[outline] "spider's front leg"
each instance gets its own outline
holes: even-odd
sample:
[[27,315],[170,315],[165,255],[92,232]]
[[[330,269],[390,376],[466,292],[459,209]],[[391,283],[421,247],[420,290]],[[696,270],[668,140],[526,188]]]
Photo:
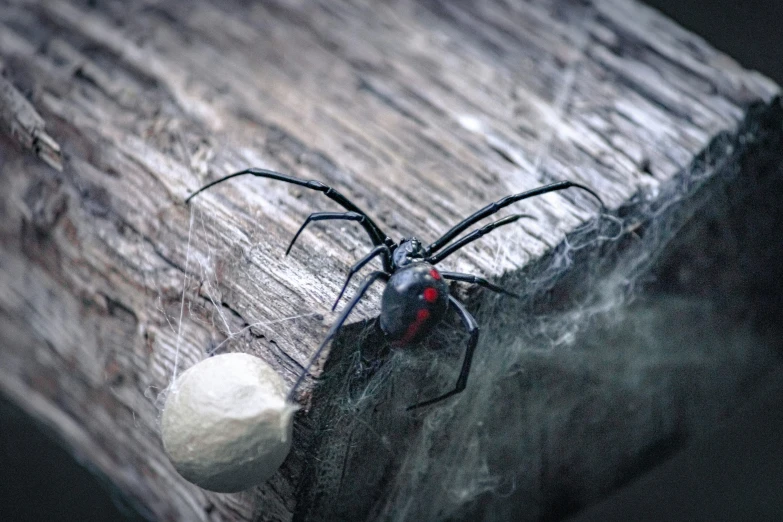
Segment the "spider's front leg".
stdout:
[[347,212],[317,212],[311,213],[300,227],[292,239],[286,251],[286,255],[289,254],[294,244],[307,225],[313,222],[328,220],[342,220],[359,222],[360,224],[364,225],[367,219],[366,215],[351,211]]
[[[316,180],[306,180],[266,169],[256,168],[249,168],[223,177],[208,183],[192,193],[185,200],[186,205],[200,193],[228,180],[238,177],[249,175],[257,177],[276,180],[300,186],[323,193],[327,197],[341,206],[347,211],[343,216],[351,215],[353,217],[334,217],[342,214],[334,212],[331,219],[348,219],[359,221],[369,236],[373,244],[377,246],[386,243],[388,237],[368,215],[336,189]],[[353,214],[361,215],[362,219],[354,218]],[[321,219],[330,219],[330,217],[324,217]],[[329,213],[316,213],[320,215]]]
[[463,304],[452,296],[449,296],[449,302],[453,305],[461,319],[465,328],[470,336],[465,353],[462,367],[455,388],[447,393],[431,399],[417,403],[408,407],[407,410],[412,410],[433,404],[441,401],[461,392],[465,389],[472,362],[473,355],[477,344],[479,332],[479,328],[475,319],[465,308]]
[[426,260],[433,265],[438,263],[453,253],[470,243],[480,238],[498,228],[513,223],[522,218],[526,218],[536,220],[534,216],[526,214],[515,214],[504,218],[486,225],[470,233],[444,248],[441,252],[427,257]]
[[[425,255],[429,257],[449,243],[461,233],[475,223],[493,214],[515,202],[545,194],[570,188],[576,188],[588,192],[598,201],[601,207],[601,213],[605,212],[605,206],[598,194],[588,187],[580,184],[568,181],[561,181],[520,193],[508,196],[488,205],[466,218],[450,229],[438,239],[425,248]],[[497,222],[493,225],[500,226],[509,222],[504,219]]]

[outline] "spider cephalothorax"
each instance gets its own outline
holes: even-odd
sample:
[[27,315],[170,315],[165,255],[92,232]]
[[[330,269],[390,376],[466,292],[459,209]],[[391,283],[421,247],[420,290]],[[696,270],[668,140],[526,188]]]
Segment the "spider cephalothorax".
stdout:
[[408,239],[403,238],[393,252],[392,255],[393,266],[398,269],[417,261],[421,261],[424,257],[424,248],[420,240],[414,237]]
[[381,301],[380,326],[394,346],[403,346],[422,338],[441,320],[451,306],[456,311],[469,334],[469,338],[462,367],[454,389],[437,397],[414,404],[409,409],[421,407],[443,400],[465,389],[478,336],[479,329],[475,320],[460,301],[450,295],[447,280],[472,283],[497,292],[515,295],[481,277],[462,273],[437,271],[435,265],[454,252],[497,228],[530,216],[523,214],[514,214],[488,224],[457,239],[460,233],[479,221],[518,201],[543,194],[573,187],[586,191],[600,201],[602,211],[605,207],[599,196],[588,187],[569,181],[561,181],[509,196],[488,205],[464,219],[426,247],[415,236],[395,243],[368,215],[335,189],[315,180],[306,180],[264,169],[250,168],[213,181],[188,196],[186,203],[199,193],[228,179],[243,175],[248,175],[279,180],[319,191],[343,207],[346,212],[315,212],[308,217],[294,236],[286,251],[287,255],[305,227],[313,221],[336,220],[356,221],[363,227],[373,244],[373,249],[352,266],[332,309],[336,307],[354,274],[376,257],[381,257],[383,270],[373,272],[364,279],[355,295],[339,316],[289,392],[289,399],[294,401],[296,391],[312,366],[361,298],[375,281],[381,279],[387,283]]

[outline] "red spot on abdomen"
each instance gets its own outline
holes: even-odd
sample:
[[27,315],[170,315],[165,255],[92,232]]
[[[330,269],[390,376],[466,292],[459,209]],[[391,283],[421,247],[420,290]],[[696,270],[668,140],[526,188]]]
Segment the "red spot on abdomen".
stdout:
[[423,297],[425,301],[431,303],[437,300],[438,296],[438,291],[434,288],[430,287],[425,289],[423,293]]
[[430,316],[429,310],[423,308],[418,310],[415,321],[407,327],[405,334],[396,344],[403,345],[410,343],[416,336],[420,329]]
[[430,275],[436,280],[440,280],[441,278],[441,274],[434,268],[430,270]]

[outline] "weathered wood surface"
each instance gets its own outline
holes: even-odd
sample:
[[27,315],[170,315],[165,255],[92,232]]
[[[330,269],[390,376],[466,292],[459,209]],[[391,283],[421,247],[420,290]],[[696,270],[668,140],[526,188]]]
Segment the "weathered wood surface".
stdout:
[[[213,520],[315,518],[314,507],[334,501],[337,485],[319,483],[318,463],[340,385],[327,388],[297,421],[295,450],[276,477],[241,495],[212,495],[184,482],[168,464],[159,441],[158,420],[163,392],[173,375],[216,350],[242,350],[265,358],[291,383],[333,319],[328,309],[350,264],[367,250],[367,239],[357,226],[313,225],[286,258],[282,252],[309,212],[335,208],[325,197],[270,180],[238,180],[204,194],[187,207],[182,198],[206,181],[248,166],[266,167],[334,185],[373,215],[396,239],[414,234],[429,240],[470,212],[499,197],[563,178],[593,186],[614,213],[641,192],[650,205],[666,206],[670,186],[718,136],[722,138],[700,170],[704,179],[735,168],[764,125],[753,125],[776,111],[778,86],[746,70],[655,13],[629,0],[604,0],[591,3],[544,0],[512,6],[491,2],[354,3],[266,2],[262,4],[158,2],[102,3],[4,1],[0,13],[0,54],[4,76],[40,115],[22,134],[4,109],[0,148],[2,195],[0,199],[0,304],[3,339],[0,390],[52,428],[80,459],[118,486],[155,520]],[[542,197],[523,208],[538,217],[481,240],[447,262],[448,267],[521,285],[521,270],[562,243],[565,235],[597,215],[591,199],[571,192]],[[406,490],[382,472],[366,483],[368,498],[355,498],[355,516],[400,516],[382,500]],[[376,315],[378,289],[357,310],[355,320]],[[396,469],[404,455],[390,458],[388,448],[371,457]],[[421,416],[400,428],[400,441],[421,429]],[[31,150],[30,132],[44,133],[53,140]],[[61,150],[62,172],[55,171],[35,155],[58,158]],[[389,401],[398,407],[417,395],[412,388]],[[618,228],[642,221],[635,206]],[[487,386],[491,375],[479,374],[468,385]],[[519,325],[494,325],[507,339]],[[387,423],[375,444],[395,429]]]

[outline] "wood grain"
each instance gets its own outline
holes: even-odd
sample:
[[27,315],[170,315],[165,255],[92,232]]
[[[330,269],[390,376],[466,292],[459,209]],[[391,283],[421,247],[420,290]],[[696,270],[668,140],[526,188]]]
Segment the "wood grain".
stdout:
[[[359,226],[316,225],[303,234],[289,256],[282,255],[290,239],[309,212],[336,209],[324,196],[274,181],[243,179],[220,186],[184,206],[185,195],[210,180],[249,166],[269,168],[333,185],[371,214],[394,239],[415,235],[429,241],[471,212],[500,197],[563,178],[583,183],[599,192],[614,216],[638,197],[665,206],[668,186],[708,149],[711,154],[703,179],[738,163],[753,139],[749,118],[762,119],[779,107],[777,85],[737,64],[651,10],[629,0],[574,1],[544,0],[508,5],[498,2],[203,2],[80,3],[11,0],[0,9],[0,50],[4,92],[28,101],[62,156],[62,173],[44,165],[31,151],[29,132],[0,134],[2,193],[0,200],[0,306],[4,339],[0,390],[50,427],[77,456],[124,491],[148,516],[160,520],[285,520],[314,507],[310,466],[324,429],[324,417],[301,415],[296,428],[297,448],[275,478],[251,491],[234,495],[215,495],[185,483],[167,462],[157,433],[162,394],[173,375],[216,351],[246,351],[269,361],[291,384],[335,317],[328,310],[348,267],[369,248]],[[523,209],[537,217],[477,242],[443,263],[446,268],[495,278],[520,272],[550,252],[581,224],[598,219],[594,202],[576,191],[542,196]],[[378,289],[356,310],[355,321],[377,316]],[[3,94],[3,123],[8,129],[17,114]],[[333,399],[324,392],[312,406],[313,412]]]

